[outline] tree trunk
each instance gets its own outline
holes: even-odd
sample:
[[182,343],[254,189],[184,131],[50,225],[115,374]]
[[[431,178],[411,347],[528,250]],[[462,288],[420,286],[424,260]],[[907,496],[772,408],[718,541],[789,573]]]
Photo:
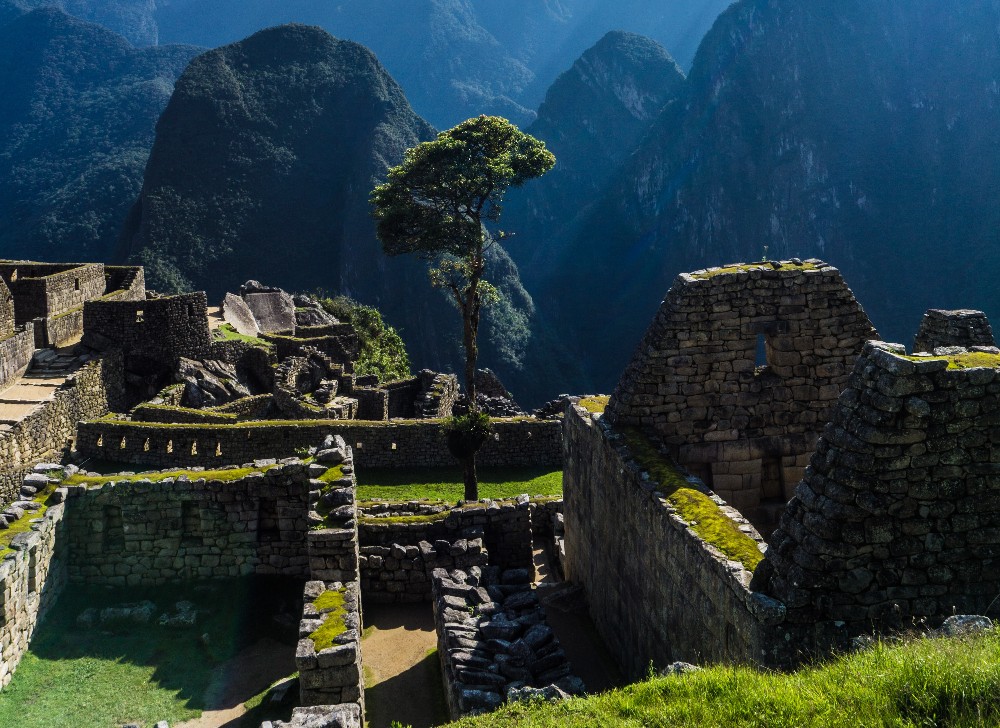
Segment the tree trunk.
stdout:
[[479,499],[478,488],[478,483],[476,467],[476,453],[473,453],[464,460],[463,464],[465,493],[464,497],[466,501],[476,501]]

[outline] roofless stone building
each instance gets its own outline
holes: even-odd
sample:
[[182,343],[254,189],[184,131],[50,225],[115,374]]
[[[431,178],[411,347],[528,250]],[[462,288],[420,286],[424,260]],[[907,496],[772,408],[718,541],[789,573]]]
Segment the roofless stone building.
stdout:
[[608,421],[621,426],[639,426],[656,432],[674,459],[752,521],[764,535],[769,533],[801,478],[819,436],[866,340],[878,338],[874,327],[836,268],[817,260],[732,266],[679,275],[613,393],[607,412]]

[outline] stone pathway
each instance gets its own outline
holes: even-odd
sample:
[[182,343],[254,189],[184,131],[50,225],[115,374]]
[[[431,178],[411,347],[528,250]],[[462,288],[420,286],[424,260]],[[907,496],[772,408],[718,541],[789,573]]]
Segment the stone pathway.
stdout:
[[23,419],[43,403],[51,399],[57,388],[66,382],[68,376],[77,370],[85,361],[67,349],[57,350],[47,349],[37,351],[26,374],[0,392],[0,425],[12,425]]
[[177,724],[176,728],[235,728],[246,711],[244,703],[277,681],[295,672],[294,650],[288,644],[265,638],[247,648],[215,670],[212,681],[206,691],[206,702],[208,706],[199,718]]
[[362,641],[362,654],[365,673],[365,694],[368,728],[389,728],[393,721],[416,728],[427,728],[447,722],[448,717],[441,681],[440,665],[436,653],[428,654],[437,647],[431,604],[419,603],[412,605],[372,605],[364,607],[365,634]]
[[210,307],[207,310],[209,327],[210,331],[217,329],[225,323],[222,308],[218,306]]

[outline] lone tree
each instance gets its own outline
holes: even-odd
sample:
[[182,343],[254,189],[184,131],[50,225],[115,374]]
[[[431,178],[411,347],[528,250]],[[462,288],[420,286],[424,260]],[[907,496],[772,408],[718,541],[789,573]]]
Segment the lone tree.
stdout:
[[435,263],[430,271],[432,285],[448,290],[462,315],[465,358],[465,382],[470,408],[469,416],[452,420],[450,445],[463,437],[467,445],[462,453],[451,450],[463,460],[466,500],[478,500],[475,454],[489,432],[489,419],[480,411],[476,398],[475,375],[478,353],[477,339],[482,307],[497,295],[496,289],[484,279],[487,250],[498,241],[486,231],[485,223],[500,220],[504,193],[546,173],[555,165],[555,157],[546,149],[544,143],[524,133],[503,117],[482,116],[468,120],[407,151],[402,164],[389,170],[387,182],[376,187],[371,196],[378,234],[386,254],[393,256],[412,252]]

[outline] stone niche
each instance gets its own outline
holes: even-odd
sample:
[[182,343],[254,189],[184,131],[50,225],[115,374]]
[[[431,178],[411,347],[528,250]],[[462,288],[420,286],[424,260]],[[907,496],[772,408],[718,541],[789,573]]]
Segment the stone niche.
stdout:
[[614,425],[640,427],[659,436],[673,458],[748,517],[764,535],[770,533],[804,471],[819,435],[866,340],[877,339],[876,330],[837,269],[819,260],[791,261],[712,268],[678,276],[612,396],[606,415]]
[[848,646],[853,635],[911,627],[925,618],[933,624],[953,614],[997,614],[997,595],[1000,589],[1000,354],[997,349],[951,350],[947,356],[906,356],[903,346],[873,342],[866,345],[804,477],[783,516],[753,581],[787,606],[787,627],[801,630],[801,648],[819,651]]

